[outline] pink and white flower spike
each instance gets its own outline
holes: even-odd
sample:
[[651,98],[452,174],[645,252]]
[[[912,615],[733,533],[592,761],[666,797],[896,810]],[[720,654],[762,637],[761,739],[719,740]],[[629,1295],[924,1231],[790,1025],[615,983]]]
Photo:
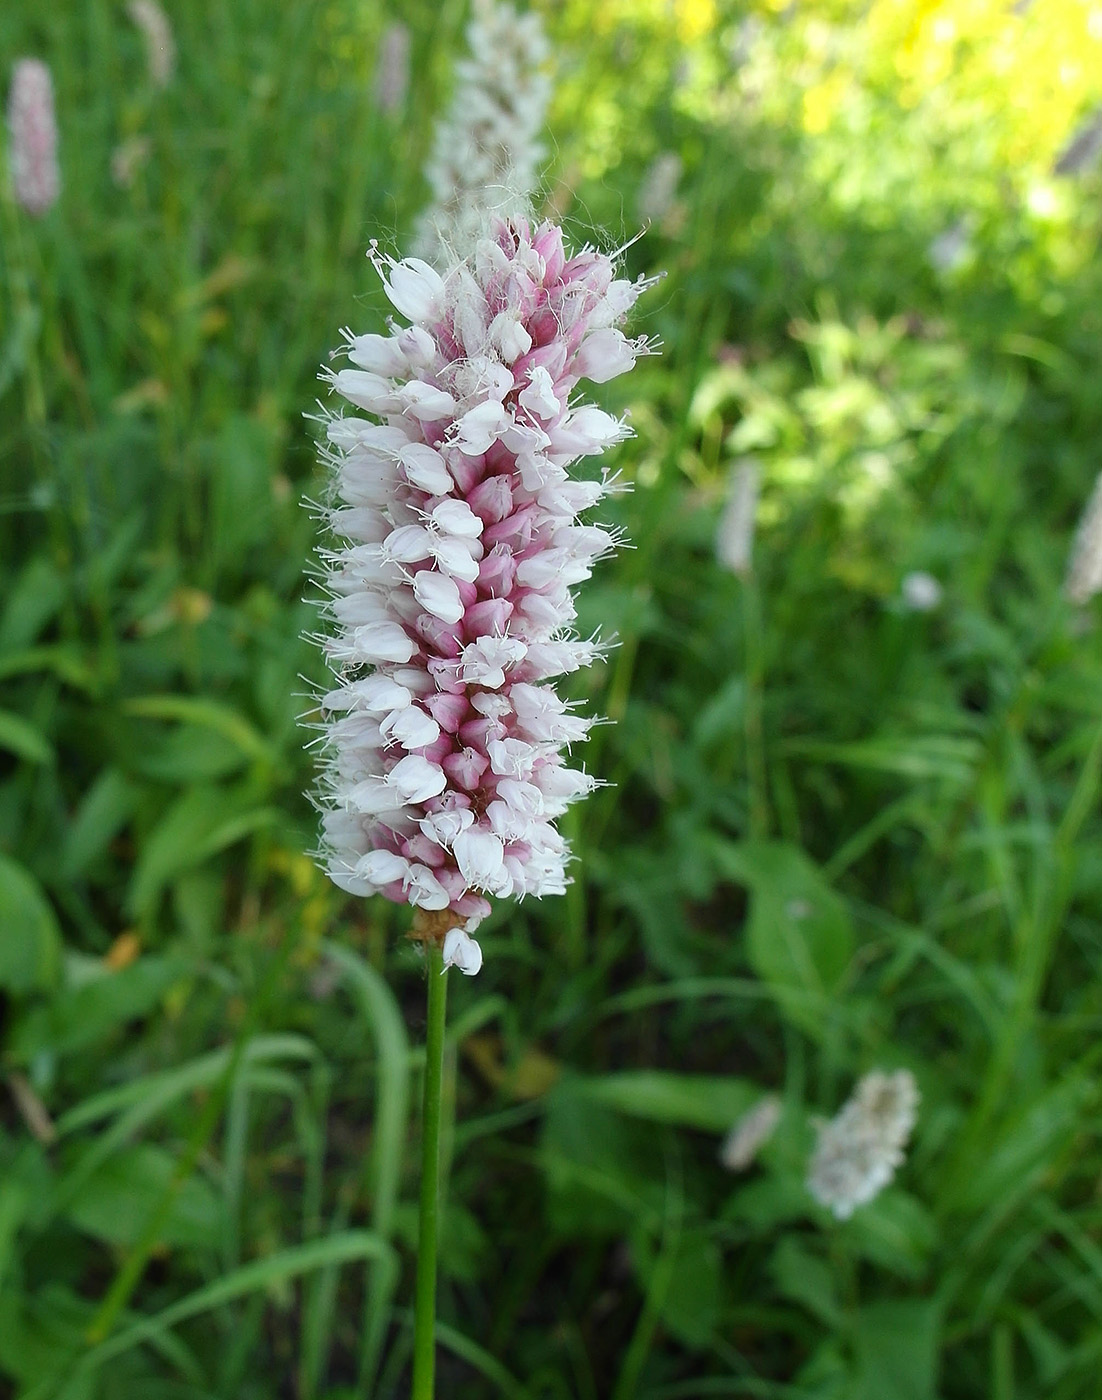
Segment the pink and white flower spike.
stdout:
[[626,338],[617,327],[647,284],[616,278],[614,259],[590,249],[569,257],[558,226],[498,221],[468,259],[439,272],[416,258],[397,262],[370,250],[391,302],[408,324],[385,335],[345,333],[347,366],[322,375],[355,412],[327,413],[324,459],[332,469],[334,501],[327,519],[341,546],[323,554],[326,616],[336,629],[321,640],[337,682],[323,698],[322,855],[332,881],[349,892],[413,904],[445,945],[449,963],[471,975],[481,967],[481,950],[470,936],[490,910],[489,899],[564,893],[569,850],[554,824],[570,803],[593,789],[596,780],[567,761],[564,752],[593,726],[556,695],[553,680],[594,662],[603,646],[574,635],[571,591],[618,542],[613,531],[578,520],[612,488],[611,480],[574,478],[567,468],[630,435],[623,422],[570,396],[583,376],[600,383],[630,369],[648,343]]
[[58,201],[61,187],[61,176],[57,152],[58,138],[51,73],[46,64],[35,58],[22,58],[14,64],[7,111],[9,131],[9,160],[12,189],[17,202],[32,215],[42,216]]

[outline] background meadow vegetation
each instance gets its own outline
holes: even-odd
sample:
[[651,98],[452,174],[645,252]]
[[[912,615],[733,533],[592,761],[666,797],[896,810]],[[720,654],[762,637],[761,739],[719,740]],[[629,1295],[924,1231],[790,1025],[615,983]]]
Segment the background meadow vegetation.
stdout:
[[[611,783],[571,814],[575,882],[564,899],[499,910],[484,929],[485,971],[451,988],[439,1393],[457,1400],[699,1400],[711,1396],[828,1400],[1092,1400],[1101,1375],[1102,671],[1097,604],[1073,607],[1062,593],[1069,542],[1102,461],[1102,174],[1068,145],[1102,98],[1102,9],[1083,0],[814,0],[795,6],[686,0],[567,0],[539,5],[557,55],[547,199],[579,241],[616,245],[653,220],[625,257],[632,274],[666,271],[634,323],[665,346],[603,395],[638,431],[616,458],[635,490],[605,511],[634,541],[581,595],[581,624],[621,643],[575,693],[616,723],[594,731],[584,762]],[[122,3],[8,0],[0,10],[0,67],[35,54],[54,72],[65,188],[42,220],[0,203],[0,1386],[21,1400],[336,1400],[407,1393],[424,982],[402,909],[344,898],[311,864],[310,760],[297,720],[320,673],[303,573],[314,541],[316,371],[343,325],[378,330],[385,302],[363,253],[371,236],[399,250],[427,196],[420,174],[463,36],[463,4],[210,0],[171,5],[176,71],[158,85]],[[804,1188],[813,1128],[871,1067],[912,1070],[923,1098],[913,1149],[893,1186],[840,1224]],[[752,575],[719,568],[713,546],[731,463],[752,455],[763,473]],[[767,1091],[784,1102],[779,1129],[744,1175],[719,1165],[721,1135]],[[412,81],[398,110],[381,111],[374,90],[382,34],[398,18],[411,27]],[[939,607],[909,610],[900,585],[916,569],[940,580]],[[677,186],[663,208],[652,177],[662,155]]]

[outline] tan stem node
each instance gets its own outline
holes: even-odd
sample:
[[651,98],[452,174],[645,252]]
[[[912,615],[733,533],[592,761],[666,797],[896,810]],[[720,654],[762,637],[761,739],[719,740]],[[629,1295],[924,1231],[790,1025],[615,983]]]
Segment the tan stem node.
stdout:
[[409,939],[429,945],[442,947],[447,933],[453,929],[462,926],[463,920],[448,910],[432,911],[419,909],[415,912],[412,924],[406,935]]

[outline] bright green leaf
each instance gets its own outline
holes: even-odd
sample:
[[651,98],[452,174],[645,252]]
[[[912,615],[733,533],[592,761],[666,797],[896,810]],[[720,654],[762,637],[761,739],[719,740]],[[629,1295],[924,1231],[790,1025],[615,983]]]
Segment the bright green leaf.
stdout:
[[936,1400],[938,1359],[941,1336],[941,1317],[939,1305],[934,1300],[876,1301],[861,1308],[853,1325],[857,1367],[853,1400]]
[[102,974],[80,984],[60,990],[47,1004],[34,1006],[16,1021],[9,1041],[9,1052],[19,1063],[26,1063],[41,1053],[70,1054],[94,1043],[125,1023],[148,1014],[157,1004],[167,989],[185,973],[186,965],[177,961],[147,956],[119,971],[103,968]]
[[4,749],[29,762],[43,764],[52,762],[54,758],[53,748],[41,732],[22,717],[9,711],[0,710],[0,749]]
[[137,916],[147,916],[151,913],[162,890],[176,875],[188,870],[255,831],[278,820],[279,813],[270,807],[244,807],[240,796],[220,788],[198,787],[187,792],[171,805],[145,843],[130,887],[128,906]]
[[250,761],[240,747],[222,734],[209,728],[184,723],[158,735],[129,759],[128,765],[133,773],[163,782],[187,786],[200,782],[208,782],[227,777],[242,769]]
[[135,1244],[142,1235],[148,1220],[170,1189],[174,1192],[159,1237],[159,1244],[213,1248],[218,1242],[220,1226],[220,1205],[217,1195],[201,1177],[193,1175],[174,1186],[175,1159],[162,1148],[151,1144],[139,1144],[106,1160],[82,1185],[82,1189],[68,1210],[68,1218],[78,1229],[109,1244],[126,1246]]
[[95,677],[93,671],[77,650],[65,644],[51,644],[13,651],[0,655],[0,679],[42,671],[51,673],[74,688],[89,692],[95,688]]
[[799,1304],[830,1329],[838,1329],[843,1316],[834,1275],[827,1262],[804,1246],[796,1235],[790,1233],[782,1239],[774,1251],[769,1264],[769,1269],[782,1296]]
[[27,647],[35,640],[61,606],[66,593],[67,581],[44,552],[32,557],[8,591],[0,619],[0,651],[12,651]]
[[21,995],[50,985],[57,979],[60,962],[61,936],[52,906],[36,881],[26,869],[8,857],[0,853],[0,987]]
[[830,888],[816,867],[799,848],[781,843],[765,842],[734,844],[718,841],[713,848],[717,867],[726,877],[751,888],[750,912],[746,932],[747,951],[754,970],[767,983],[785,1013],[812,1035],[820,1035],[832,999],[839,993],[854,955],[855,938],[851,917],[843,900]]
[[761,1095],[761,1089],[750,1082],[730,1077],[683,1075],[661,1071],[641,1070],[573,1080],[574,1089],[592,1101],[629,1116],[717,1133],[724,1133]]
[[784,752],[850,767],[884,772],[918,780],[939,778],[959,786],[970,779],[981,754],[981,747],[976,739],[951,735],[880,735],[864,740],[841,744],[807,741],[792,741],[784,746]]
[[659,1306],[659,1314],[664,1324],[675,1337],[690,1348],[706,1348],[719,1322],[722,1297],[723,1263],[719,1246],[698,1231],[680,1236],[674,1246],[673,1257],[669,1261],[669,1281]]
[[108,768],[102,771],[81,800],[62,844],[60,859],[60,873],[63,879],[71,880],[82,875],[92,863],[104,853],[132,812],[136,796],[133,786],[118,769]]
[[845,1228],[854,1252],[902,1278],[919,1278],[924,1274],[930,1255],[937,1245],[939,1232],[934,1217],[920,1201],[896,1186],[881,1193],[877,1198],[855,1213]]
[[192,696],[167,694],[136,697],[123,703],[122,709],[124,713],[135,717],[180,722],[194,727],[212,730],[237,747],[245,757],[252,760],[271,761],[273,756],[270,744],[247,719],[231,708],[215,701]]

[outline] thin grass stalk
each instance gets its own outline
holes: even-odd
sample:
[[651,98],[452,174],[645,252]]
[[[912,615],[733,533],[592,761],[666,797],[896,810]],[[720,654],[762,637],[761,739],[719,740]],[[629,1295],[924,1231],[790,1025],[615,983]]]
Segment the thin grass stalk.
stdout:
[[[348,949],[336,943],[326,945],[327,956],[344,972],[349,988],[374,1036],[379,1067],[372,1155],[367,1165],[365,1187],[372,1197],[371,1230],[389,1243],[400,1186],[401,1162],[407,1124],[407,1080],[409,1069],[409,1047],[401,1014],[390,990],[376,970]],[[398,1277],[395,1261],[389,1257],[371,1261],[364,1301],[364,1317],[356,1395],[363,1398],[373,1395]]]
[[[24,403],[34,480],[44,496],[54,562],[63,577],[69,572],[72,550],[59,504],[53,497],[55,487],[48,449],[49,425],[39,342],[44,322],[35,294],[35,279],[32,273],[31,258],[20,221],[21,217],[8,181],[0,178],[0,204],[13,319],[11,334],[13,347],[22,342],[23,359],[22,370]],[[78,636],[80,628],[71,592],[66,595],[63,616],[69,636]],[[38,258],[38,281],[43,281],[41,262]]]
[[632,1400],[639,1392],[641,1378],[660,1323],[662,1311],[671,1289],[684,1216],[683,1180],[680,1161],[671,1153],[667,1158],[667,1177],[664,1214],[657,1254],[650,1271],[642,1306],[612,1394],[612,1400]]
[[216,1092],[211,1095],[190,1136],[183,1155],[177,1160],[175,1167],[154,1208],[147,1218],[141,1234],[113,1281],[86,1332],[86,1340],[94,1346],[106,1341],[142,1279],[147,1265],[155,1250],[177,1195],[196,1168],[199,1158],[213,1136],[240,1063],[247,1037],[243,1036],[237,1040],[224,1080]]
[[411,1400],[432,1400],[434,1392],[435,1348],[435,1319],[439,1193],[440,1134],[447,983],[442,947],[432,944],[426,948],[428,965],[426,1055],[424,1082],[422,1136],[422,1159],[414,1329],[413,1378]]
[[213,1137],[235,1082],[246,1048],[270,996],[285,968],[290,951],[290,942],[284,939],[271,961],[231,1051],[226,1070],[212,1091],[158,1200],[147,1217],[140,1236],[120,1268],[85,1333],[86,1340],[93,1346],[106,1343],[143,1277],[175,1200]]
[[756,578],[752,574],[743,580],[744,630],[746,693],[744,732],[749,802],[749,833],[752,840],[765,840],[769,833],[770,821],[767,770],[765,754],[763,717],[765,668],[761,600]]
[[1034,902],[1040,907],[1020,919],[1019,946],[1015,979],[1016,993],[994,1052],[977,1113],[975,1135],[977,1140],[1007,1095],[1015,1060],[1038,1005],[1051,964],[1052,951],[1069,903],[1069,878],[1067,868],[1080,828],[1096,797],[1102,765],[1102,725],[1098,726],[1064,814],[1052,838],[1056,859],[1064,868],[1048,872]]

